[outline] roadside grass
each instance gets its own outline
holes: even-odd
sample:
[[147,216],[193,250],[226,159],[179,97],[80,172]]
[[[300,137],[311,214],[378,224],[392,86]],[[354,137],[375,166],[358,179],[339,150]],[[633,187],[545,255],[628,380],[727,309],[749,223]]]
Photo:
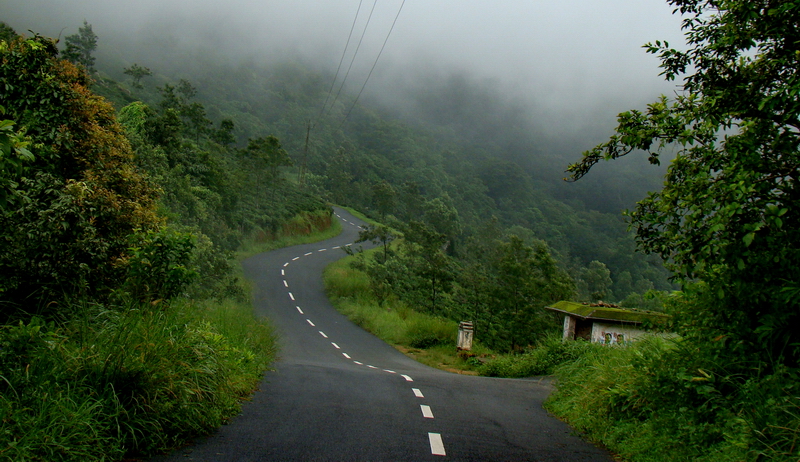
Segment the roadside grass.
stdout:
[[548,410],[627,460],[641,462],[705,461],[709,462],[758,461],[763,460],[793,462],[800,460],[800,398],[798,394],[797,371],[781,370],[759,377],[755,374],[729,373],[730,364],[717,363],[694,346],[680,340],[650,337],[625,348],[609,347],[593,348],[556,368],[557,389],[544,405]]
[[534,376],[553,375],[558,366],[578,359],[593,350],[602,347],[582,340],[567,342],[563,342],[560,334],[553,334],[545,337],[532,347],[519,354],[513,354],[499,355],[485,362],[478,370],[480,374],[486,376],[510,378],[521,378]]
[[475,374],[481,363],[474,357],[491,355],[491,351],[475,342],[472,351],[469,355],[459,355],[456,349],[456,339],[458,331],[458,324],[451,320],[416,311],[399,300],[391,298],[382,302],[377,301],[370,290],[368,278],[366,274],[349,266],[355,257],[347,257],[329,265],[326,269],[323,276],[327,293],[333,305],[343,314],[356,324],[390,344],[402,352],[424,364],[452,372]]
[[394,298],[378,302],[371,291],[367,275],[351,266],[353,256],[328,265],[324,275],[326,290],[335,307],[356,323],[420,362],[446,371],[501,377],[555,376],[555,391],[545,404],[546,409],[618,456],[621,461],[660,462],[696,461],[705,462],[762,461],[797,462],[800,458],[800,370],[775,368],[768,374],[758,374],[756,370],[764,365],[721,364],[712,351],[701,351],[698,345],[679,338],[647,337],[626,347],[600,345],[582,341],[562,342],[560,335],[548,335],[522,353],[498,355],[477,343],[472,353],[457,355],[455,346],[456,322],[417,312]]
[[79,307],[83,315],[61,325],[35,318],[28,322],[0,328],[0,457],[9,460],[118,460],[125,456],[147,456],[173,448],[189,438],[216,428],[238,412],[241,400],[253,391],[275,354],[272,330],[264,321],[254,320],[250,304],[231,300],[219,302],[193,302],[178,299],[169,304],[116,306],[87,305]]
[[[276,355],[276,341],[268,320],[254,317],[251,303],[240,295],[250,292],[237,264],[234,270],[239,295],[195,300],[176,298],[168,302],[101,305],[78,300],[69,302],[70,319],[57,322],[35,318],[15,324],[0,326],[0,460],[19,461],[111,461],[147,457],[177,448],[193,437],[213,431],[238,413],[242,401],[252,394]],[[247,245],[238,257],[285,246],[322,240],[337,235],[342,229],[334,219],[329,229],[313,229],[299,237],[285,236],[275,241]],[[302,219],[293,224],[295,229],[308,230],[308,222]]]
[[322,241],[339,235],[342,230],[341,221],[334,219],[330,220],[330,225],[326,227],[314,224],[308,217],[296,217],[293,228],[307,230],[308,232],[289,234],[282,234],[272,239],[267,239],[262,236],[256,235],[252,236],[244,242],[236,252],[236,260],[241,261],[256,254],[291,246],[305,244]]

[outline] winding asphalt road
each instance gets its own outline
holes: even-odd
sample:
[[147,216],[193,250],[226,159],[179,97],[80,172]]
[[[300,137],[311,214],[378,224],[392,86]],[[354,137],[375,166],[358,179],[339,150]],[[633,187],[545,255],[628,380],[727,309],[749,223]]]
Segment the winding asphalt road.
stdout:
[[541,404],[550,391],[547,385],[534,380],[494,379],[453,374],[430,368],[414,361],[349,321],[332,307],[325,295],[321,275],[325,265],[345,256],[341,248],[355,240],[362,222],[343,210],[335,209],[344,229],[340,236],[321,243],[291,247],[257,255],[243,262],[246,275],[255,285],[255,314],[271,318],[280,337],[280,355],[274,371],[268,372],[254,398],[243,405],[242,414],[211,436],[197,441],[194,445],[159,460],[178,461],[423,461],[427,460],[492,461],[611,461],[609,454],[571,434],[571,428],[544,412]]

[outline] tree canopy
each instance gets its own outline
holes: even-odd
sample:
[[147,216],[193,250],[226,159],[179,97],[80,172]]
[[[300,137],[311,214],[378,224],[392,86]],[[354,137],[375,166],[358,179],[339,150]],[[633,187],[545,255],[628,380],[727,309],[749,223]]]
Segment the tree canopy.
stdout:
[[110,104],[89,91],[90,78],[84,70],[58,58],[55,41],[39,36],[29,39],[18,38],[7,45],[0,41],[0,85],[9,120],[2,122],[2,155],[0,159],[0,184],[6,206],[0,208],[0,264],[6,272],[0,284],[0,293],[6,301],[16,302],[34,296],[30,301],[49,302],[56,293],[73,288],[80,292],[97,293],[114,287],[111,281],[119,279],[129,256],[130,237],[138,231],[159,228],[161,220],[156,213],[157,189],[135,169],[130,146]]
[[659,40],[644,47],[661,59],[662,75],[668,80],[682,79],[680,90],[673,99],[663,96],[643,111],[633,110],[620,114],[614,137],[584,154],[582,160],[568,167],[573,179],[580,179],[600,160],[618,158],[634,152],[644,151],[655,164],[665,150],[677,146],[677,155],[669,167],[662,191],[650,193],[630,215],[631,225],[636,231],[638,244],[644,251],[661,254],[689,294],[695,295],[694,309],[683,313],[685,331],[700,337],[725,341],[741,354],[760,353],[765,358],[797,364],[800,354],[800,282],[799,180],[800,106],[800,2],[759,0],[747,1],[669,0],[684,17],[683,24],[688,50],[678,50]]

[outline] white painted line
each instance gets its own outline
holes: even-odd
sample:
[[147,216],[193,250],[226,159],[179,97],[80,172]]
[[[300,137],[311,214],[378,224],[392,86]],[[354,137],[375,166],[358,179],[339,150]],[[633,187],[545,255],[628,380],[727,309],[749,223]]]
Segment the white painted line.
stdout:
[[319,332],[321,335],[322,336],[327,339],[328,337],[323,331],[319,331]]
[[281,275],[284,276],[285,276],[285,270],[283,269],[281,269]]
[[367,365],[368,368],[377,369],[377,367],[372,365]]
[[344,353],[342,353],[345,358],[350,359],[352,358],[348,355],[349,354],[342,352]]
[[299,259],[301,257],[297,256],[299,257],[295,257],[291,260],[294,261],[295,261]]
[[332,342],[330,343],[337,349],[341,349],[336,343]]
[[289,265],[289,262],[285,262],[287,263],[284,263],[283,267],[285,267]]
[[336,246],[332,247],[332,249],[339,249],[342,247],[340,246]]
[[423,417],[433,419],[434,417],[432,412],[430,406],[426,405],[420,405],[421,410],[423,415]]
[[295,301],[295,299],[292,293],[290,292],[288,292],[289,296],[292,301]]
[[309,253],[305,253],[304,256],[308,256],[313,254],[313,252],[307,252]]
[[283,280],[283,282],[286,288],[290,287],[288,286],[288,282],[285,280]]
[[324,248],[323,249],[319,249],[318,252],[324,252],[328,250]]
[[412,390],[414,394],[417,398],[424,398],[424,397],[422,393],[419,389],[415,388],[412,388]]
[[298,306],[296,306],[297,309],[300,314],[304,314],[304,313],[300,307]]
[[315,327],[315,324],[309,319],[307,319],[307,322],[313,327]]
[[432,454],[435,455],[445,456],[446,454],[444,446],[442,441],[441,434],[437,433],[430,433],[429,431],[428,435]]
[[406,375],[402,374],[404,375],[401,375],[405,380],[409,382],[413,382],[413,380],[410,376]]
[[358,365],[364,365],[364,364],[358,361],[356,361],[354,360],[353,362]]
[[389,373],[394,374],[397,372],[390,370],[384,369],[383,371]]

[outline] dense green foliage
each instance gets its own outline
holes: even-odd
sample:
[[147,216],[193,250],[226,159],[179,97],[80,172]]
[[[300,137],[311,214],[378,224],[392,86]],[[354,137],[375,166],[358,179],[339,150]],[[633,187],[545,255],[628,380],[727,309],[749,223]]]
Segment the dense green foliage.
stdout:
[[[567,272],[560,268],[543,241],[534,241],[532,246],[527,245],[516,235],[490,237],[465,247],[457,258],[450,254],[451,237],[435,229],[436,220],[426,214],[427,222],[413,221],[406,225],[398,223],[401,233],[381,225],[369,226],[361,232],[359,242],[370,241],[381,246],[369,254],[360,252],[351,265],[366,275],[372,296],[380,303],[391,303],[397,300],[421,313],[442,317],[454,321],[469,320],[473,322],[475,337],[485,345],[500,351],[516,351],[532,344],[545,333],[557,330],[560,323],[556,316],[544,309],[545,305],[574,295],[574,284]],[[403,237],[392,246],[392,241],[399,236]]]
[[274,341],[268,324],[254,318],[231,260],[232,251],[245,241],[264,241],[286,235],[306,235],[331,227],[331,210],[325,203],[282,179],[279,168],[288,160],[276,137],[258,138],[247,151],[230,148],[232,121],[223,121],[215,131],[205,117],[205,107],[191,100],[195,90],[185,81],[162,87],[162,101],[153,108],[135,102],[120,110],[119,124],[113,106],[92,92],[96,87],[86,70],[97,40],[86,23],[78,35],[68,37],[67,55],[79,65],[59,59],[55,41],[39,36],[27,39],[4,27],[0,47],[0,249],[0,319],[6,323],[0,327],[0,458],[11,460],[108,460],[150,455],[176,447],[192,437],[213,430],[238,412],[240,401],[251,392],[274,357]]
[[672,100],[664,96],[645,110],[621,113],[614,137],[585,154],[581,161],[569,167],[574,179],[581,178],[601,159],[614,159],[642,150],[656,163],[667,146],[678,146],[679,152],[668,168],[663,190],[649,194],[630,215],[640,248],[663,257],[682,285],[682,292],[667,299],[666,310],[674,314],[679,341],[651,340],[626,350],[599,350],[559,369],[559,388],[550,409],[631,460],[798,460],[800,428],[800,308],[798,227],[800,154],[799,45],[800,6],[799,2],[670,0],[682,15],[689,50],[681,51],[659,42],[646,45],[648,52],[659,55],[665,78],[683,77],[681,90]]
[[692,313],[685,313],[684,333],[698,337],[726,339],[721,344],[735,355],[756,356],[758,361],[785,363],[796,367],[800,358],[800,267],[800,236],[798,232],[800,150],[800,81],[796,75],[800,60],[796,29],[800,21],[800,6],[796,2],[670,1],[683,14],[689,51],[677,51],[665,43],[647,44],[648,52],[660,55],[663,74],[669,81],[683,75],[682,91],[671,101],[664,96],[646,110],[621,113],[615,137],[585,154],[582,161],[569,167],[575,179],[582,177],[598,160],[618,158],[638,149],[646,152],[657,163],[662,149],[673,144],[681,149],[667,172],[664,190],[650,194],[631,215],[638,242],[643,250],[661,255],[684,284],[699,281],[689,292],[698,296]]
[[3,300],[1,317],[7,318],[22,309],[22,303],[38,304],[53,301],[63,292],[75,292],[96,295],[115,289],[124,277],[130,235],[158,228],[162,221],[156,214],[157,189],[135,169],[129,144],[115,118],[113,107],[89,91],[89,80],[84,71],[56,58],[57,50],[51,40],[38,37],[0,42],[0,84],[8,118],[21,126],[30,146],[23,148],[18,136],[11,156],[3,155],[4,206],[0,211],[0,263],[5,275],[0,285]]
[[547,404],[547,408],[627,460],[642,461],[730,461],[757,460],[796,461],[798,457],[797,439],[800,434],[800,404],[797,371],[784,370],[773,374],[741,376],[741,362],[726,364],[699,353],[690,340],[673,341],[654,337],[627,348],[597,347],[588,349],[582,356],[557,368],[558,388]]
[[[387,223],[393,218],[403,222],[428,221],[437,210],[445,213],[439,224],[449,221],[453,228],[437,230],[451,235],[448,254],[463,258],[462,251],[492,217],[497,217],[500,231],[516,227],[512,232],[530,243],[535,238],[546,242],[556,260],[575,279],[580,290],[582,270],[594,260],[605,264],[613,284],[605,292],[606,300],[619,301],[632,293],[643,294],[651,289],[673,290],[659,259],[634,253],[635,244],[616,208],[612,214],[589,208],[586,203],[596,204],[611,196],[611,190],[584,190],[582,183],[568,189],[560,185],[563,174],[560,162],[554,169],[554,153],[542,154],[534,129],[529,133],[500,124],[503,100],[470,83],[448,82],[459,87],[454,97],[479,102],[483,112],[474,113],[472,105],[462,111],[443,107],[454,103],[441,96],[457,89],[439,88],[440,94],[430,96],[419,110],[425,117],[407,117],[379,104],[357,105],[345,121],[344,115],[352,104],[345,95],[330,111],[320,114],[332,77],[297,62],[248,63],[237,67],[210,54],[189,52],[190,58],[174,56],[177,67],[163,59],[159,67],[146,63],[154,72],[140,91],[128,84],[118,87],[101,80],[96,88],[122,107],[131,102],[130,90],[151,108],[158,109],[165,85],[175,86],[174,95],[180,96],[174,81],[189,75],[196,93],[191,102],[200,102],[213,125],[211,139],[218,135],[225,121],[232,121],[233,145],[244,148],[250,140],[272,134],[278,138],[294,164],[284,170],[302,182],[305,191],[319,194],[330,202],[351,206]],[[130,81],[121,71],[131,65],[127,62],[106,72]],[[306,137],[309,120],[312,126],[306,151]],[[582,298],[591,298],[589,291],[578,291]]]

